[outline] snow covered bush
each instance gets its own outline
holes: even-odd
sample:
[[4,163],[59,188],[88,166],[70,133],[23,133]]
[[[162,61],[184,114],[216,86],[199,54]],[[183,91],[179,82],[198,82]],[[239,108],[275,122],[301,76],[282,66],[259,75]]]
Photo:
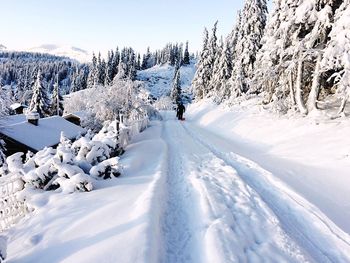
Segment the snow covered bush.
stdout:
[[156,115],[155,111],[150,104],[148,97],[148,93],[144,90],[142,82],[136,81],[117,79],[111,85],[106,87],[102,86],[96,86],[92,88],[73,93],[65,98],[65,113],[82,111],[86,112],[88,117],[87,120],[83,120],[82,124],[95,131],[97,126],[100,129],[105,121],[113,121],[122,113],[125,119],[130,119],[132,111],[136,109],[140,113],[140,117],[142,117],[146,114]]
[[104,179],[109,179],[115,177],[117,177],[121,175],[122,168],[118,162],[119,158],[115,157],[115,158],[108,159],[102,162],[91,168],[90,173],[90,175],[97,179],[101,178]]
[[159,110],[173,110],[174,105],[170,97],[168,96],[164,96],[160,98],[154,103],[155,108]]

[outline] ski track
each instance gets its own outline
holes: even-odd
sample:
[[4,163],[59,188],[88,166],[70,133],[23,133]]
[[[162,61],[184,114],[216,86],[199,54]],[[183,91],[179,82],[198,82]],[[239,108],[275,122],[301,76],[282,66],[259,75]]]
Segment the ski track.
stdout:
[[167,194],[163,224],[163,233],[165,252],[161,262],[173,263],[178,262],[329,262],[324,255],[316,257],[303,248],[304,243],[298,244],[281,225],[279,218],[275,213],[276,209],[270,207],[263,200],[256,190],[244,181],[232,165],[199,139],[197,134],[191,134],[186,126],[176,120],[172,114],[165,112],[163,124],[163,138],[168,144],[168,164],[166,184]]
[[[190,128],[191,124],[182,125],[185,131],[192,139],[212,153],[216,158],[235,171],[239,181],[242,186],[239,190],[243,193],[249,193],[245,197],[250,197],[251,203],[255,208],[255,212],[259,212],[256,216],[264,215],[258,210],[261,205],[266,206],[268,210],[272,211],[273,215],[269,214],[266,219],[271,218],[275,223],[276,227],[270,231],[279,231],[283,238],[289,239],[290,237],[297,242],[292,245],[292,250],[296,249],[294,256],[300,261],[329,262],[350,262],[350,257],[349,253],[350,249],[349,238],[341,234],[336,227],[330,225],[329,220],[316,213],[317,209],[313,207],[304,200],[299,202],[300,197],[292,192],[285,191],[277,186],[270,184],[269,180],[272,175],[255,163],[249,160],[232,153],[221,152],[216,146],[206,141],[198,132],[193,133]],[[224,174],[224,178],[219,179],[217,175],[211,177],[212,181],[220,180],[220,184],[214,184],[224,192],[224,186],[230,185],[228,177],[234,178],[228,174]],[[242,211],[236,211],[234,216],[242,216]],[[282,262],[274,257],[267,261]],[[234,198],[228,201],[235,206],[236,201]],[[261,217],[256,223],[259,224],[264,224]],[[285,245],[288,251],[288,243],[292,244],[290,239]],[[234,187],[230,187],[229,190],[235,192]],[[299,249],[296,245],[296,243],[300,245]],[[300,255],[303,250],[304,256]],[[264,256],[261,259],[267,260]],[[228,205],[228,210],[232,210]]]
[[[189,197],[189,187],[187,183],[183,168],[183,160],[176,146],[176,142],[172,140],[179,140],[180,138],[179,134],[171,132],[165,123],[163,126],[163,137],[168,143],[168,149],[167,156],[168,162],[166,183],[165,188],[166,188],[167,196],[164,218],[164,222],[162,227],[164,235],[164,251],[165,254],[161,260],[161,262],[175,263],[178,262],[193,262],[193,258],[191,256],[190,243],[192,236],[188,225],[189,217],[188,212],[186,209],[186,202]],[[169,133],[170,134],[174,139],[170,138]]]

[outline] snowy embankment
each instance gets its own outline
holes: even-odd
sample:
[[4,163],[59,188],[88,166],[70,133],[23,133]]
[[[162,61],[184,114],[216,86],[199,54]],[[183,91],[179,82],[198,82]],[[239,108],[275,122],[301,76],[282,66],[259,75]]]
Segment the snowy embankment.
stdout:
[[159,219],[161,207],[157,201],[163,199],[161,189],[155,189],[158,181],[162,180],[160,176],[164,168],[163,158],[166,152],[166,147],[160,138],[161,128],[159,123],[155,122],[152,126],[142,133],[134,137],[133,143],[128,146],[125,153],[120,161],[124,168],[123,175],[114,179],[96,182],[94,191],[86,193],[75,193],[68,195],[62,193],[38,192],[30,199],[37,209],[28,219],[21,222],[8,232],[8,262],[121,262],[156,262],[158,257],[159,231]]
[[257,101],[249,101],[229,109],[217,106],[207,101],[191,105],[188,110],[186,118],[195,125],[190,127],[195,132],[202,132],[206,140],[220,138],[226,141],[227,151],[231,151],[255,162],[272,174],[316,206],[345,232],[350,233],[350,197],[348,193],[350,182],[350,141],[349,137],[350,131],[350,124],[348,119],[339,119],[331,120],[320,114],[314,114],[306,118],[298,116],[279,116],[271,114],[255,105]]

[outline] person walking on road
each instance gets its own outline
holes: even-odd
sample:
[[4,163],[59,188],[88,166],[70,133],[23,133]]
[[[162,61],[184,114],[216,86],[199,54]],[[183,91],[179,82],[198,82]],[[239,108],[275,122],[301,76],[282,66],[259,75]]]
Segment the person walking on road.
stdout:
[[185,108],[182,102],[181,101],[178,105],[177,110],[177,116],[178,120],[183,120],[183,113],[185,112]]

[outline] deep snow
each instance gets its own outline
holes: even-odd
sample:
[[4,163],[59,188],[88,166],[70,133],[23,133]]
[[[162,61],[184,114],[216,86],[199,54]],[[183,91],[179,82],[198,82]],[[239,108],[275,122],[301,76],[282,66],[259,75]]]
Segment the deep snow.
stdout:
[[317,112],[304,119],[298,115],[279,116],[262,109],[256,100],[251,100],[230,108],[222,106],[217,106],[209,101],[204,101],[191,106],[188,110],[189,114],[187,116],[191,122],[195,123],[194,130],[198,127],[210,132],[204,135],[215,139],[219,137],[228,141],[234,152],[254,161],[277,177],[316,206],[341,228],[350,235],[350,197],[348,193],[350,178],[350,125],[348,118],[330,120],[329,116]]
[[[314,112],[305,118],[293,114],[281,116],[263,110],[257,99],[247,101],[231,107],[218,106],[209,101],[203,101],[187,106],[185,123],[175,120],[174,112],[163,112],[163,121],[153,121],[148,129],[135,137],[119,161],[124,167],[122,176],[111,180],[94,182],[95,190],[91,192],[67,194],[35,191],[28,202],[37,209],[5,234],[8,238],[8,262],[234,262],[350,262],[350,198],[348,194],[350,163],[350,125],[347,118],[331,119],[320,112]],[[146,81],[147,88],[155,98],[169,93],[173,76],[173,67],[163,65],[139,72],[138,77]],[[189,91],[194,69],[193,65],[181,68],[182,87]]]
[[[97,190],[88,193],[75,193],[68,195],[57,193],[36,193],[30,202],[37,207],[29,219],[23,221],[6,234],[9,238],[8,251],[9,262],[208,262],[350,262],[350,237],[332,222],[321,206],[317,207],[308,201],[301,182],[307,181],[310,188],[316,187],[310,183],[313,170],[296,162],[311,161],[322,156],[320,151],[313,157],[308,156],[307,145],[321,151],[320,145],[309,145],[307,135],[311,128],[313,137],[329,135],[323,125],[306,126],[307,119],[291,119],[290,125],[275,116],[260,112],[249,105],[242,111],[230,111],[205,102],[187,108],[186,122],[176,121],[174,112],[163,112],[163,121],[153,121],[150,128],[135,137],[120,160],[124,167],[123,177],[97,183]],[[347,170],[346,159],[336,163],[339,172]],[[282,141],[283,136],[277,136],[281,131],[289,139],[296,134],[300,136],[291,141]],[[293,169],[300,169],[302,178],[294,180]],[[342,126],[338,124],[338,132],[348,129],[345,121]],[[283,161],[276,155],[285,152]],[[299,142],[304,137],[302,147],[296,148]],[[257,121],[262,121],[263,126],[256,128]],[[250,134],[257,141],[246,140]],[[269,135],[264,144],[258,142]],[[289,187],[288,177],[295,184]],[[335,145],[329,144],[327,149],[334,149]],[[280,175],[290,171],[285,178]]]

